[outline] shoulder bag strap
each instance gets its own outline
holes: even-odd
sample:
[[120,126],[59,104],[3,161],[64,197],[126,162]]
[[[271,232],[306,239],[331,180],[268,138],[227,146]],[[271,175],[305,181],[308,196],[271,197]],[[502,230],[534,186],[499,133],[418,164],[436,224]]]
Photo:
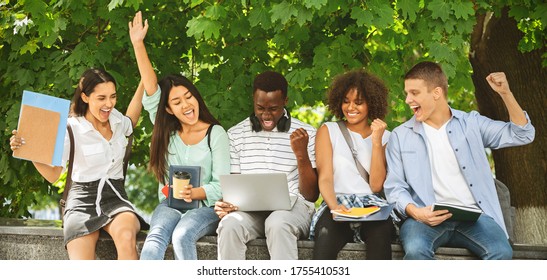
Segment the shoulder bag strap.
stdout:
[[353,142],[350,135],[346,125],[343,121],[337,121],[337,123],[349,147],[351,152],[352,152],[352,156],[357,166],[357,168],[360,174],[364,179],[368,184],[369,182],[369,175],[368,173],[360,163],[357,158],[357,151],[354,149]]
[[128,142],[126,148],[123,160],[123,171],[124,181],[126,176],[130,156],[132,151],[133,133],[127,137]]
[[73,163],[74,159],[74,137],[72,129],[70,125],[68,123],[67,128],[70,141],[70,152],[69,157],[68,168],[65,185],[63,193],[62,198],[60,201],[61,206],[64,208],[69,191],[71,187],[72,179],[71,179]]
[[212,129],[215,124],[211,124],[208,128],[206,133],[208,146],[211,152],[212,152],[211,146],[210,143],[210,136]]
[[[129,162],[129,160],[132,150],[132,144],[134,136],[134,129],[133,127],[133,132],[128,136],[127,137],[128,142],[126,147],[124,156],[123,161],[123,177],[125,181],[125,179],[127,174],[127,170]],[[129,119],[130,123],[132,122],[130,117],[126,116]]]

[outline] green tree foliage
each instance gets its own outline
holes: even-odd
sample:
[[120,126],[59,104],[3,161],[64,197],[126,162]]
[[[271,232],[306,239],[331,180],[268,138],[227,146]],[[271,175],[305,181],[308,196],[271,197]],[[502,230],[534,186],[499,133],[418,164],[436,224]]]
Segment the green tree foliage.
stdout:
[[[170,73],[182,73],[194,80],[212,112],[226,129],[248,116],[251,110],[252,80],[257,73],[271,68],[284,73],[289,81],[289,108],[298,116],[318,126],[324,119],[309,112],[321,112],[321,104],[328,86],[334,76],[350,69],[364,67],[382,78],[390,89],[390,111],[387,120],[390,130],[412,115],[404,101],[402,78],[406,70],[419,61],[426,59],[441,62],[450,79],[450,101],[456,108],[475,109],[474,88],[470,75],[472,70],[468,58],[470,34],[476,22],[476,15],[491,11],[498,14],[503,6],[510,6],[510,15],[519,22],[519,28],[526,34],[518,46],[524,52],[544,47],[547,6],[544,1],[480,0],[470,1],[448,0],[368,0],[252,0],[230,1],[185,0],[181,1],[101,0],[89,1],[59,0],[41,1],[29,0],[0,0],[0,91],[3,96],[0,112],[5,118],[0,123],[4,139],[0,156],[0,216],[28,216],[27,207],[36,203],[44,194],[57,195],[58,189],[41,178],[30,163],[13,158],[7,141],[12,129],[16,128],[22,92],[26,89],[70,99],[78,77],[88,67],[103,67],[117,79],[119,98],[117,108],[124,112],[139,79],[126,24],[139,9],[151,25],[145,42],[151,59],[160,76]],[[145,209],[151,209],[157,201],[155,180],[146,174],[151,128],[148,116],[145,112],[136,132],[130,177],[130,197]]]

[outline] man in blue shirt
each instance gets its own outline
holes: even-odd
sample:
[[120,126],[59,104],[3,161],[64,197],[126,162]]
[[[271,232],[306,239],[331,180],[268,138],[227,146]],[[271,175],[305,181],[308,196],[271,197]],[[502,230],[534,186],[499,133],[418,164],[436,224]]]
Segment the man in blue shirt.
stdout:
[[[493,179],[484,148],[495,149],[523,145],[533,142],[535,131],[526,112],[523,111],[510,90],[505,74],[501,72],[489,74],[486,78],[491,88],[501,96],[509,114],[510,122],[496,121],[483,116],[474,111],[468,113],[451,108],[447,101],[447,78],[439,64],[431,62],[421,62],[414,66],[405,76],[406,102],[414,112],[414,117],[393,130],[387,146],[386,156],[388,167],[388,172],[384,188],[389,202],[395,202],[397,211],[406,219],[400,229],[400,237],[405,253],[404,259],[433,259],[436,248],[444,245],[467,248],[482,259],[512,259],[512,253]],[[436,202],[443,202],[480,209],[482,213],[476,222],[455,221],[447,210],[432,211],[432,205]]]

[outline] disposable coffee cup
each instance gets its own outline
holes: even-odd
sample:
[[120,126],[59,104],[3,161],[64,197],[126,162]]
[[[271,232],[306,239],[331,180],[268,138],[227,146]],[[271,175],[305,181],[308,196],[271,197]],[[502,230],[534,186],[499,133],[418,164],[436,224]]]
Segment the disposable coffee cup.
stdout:
[[191,175],[189,172],[183,171],[175,171],[173,175],[173,197],[177,199],[183,199],[182,194],[181,196],[180,191],[184,190],[184,187],[190,184]]

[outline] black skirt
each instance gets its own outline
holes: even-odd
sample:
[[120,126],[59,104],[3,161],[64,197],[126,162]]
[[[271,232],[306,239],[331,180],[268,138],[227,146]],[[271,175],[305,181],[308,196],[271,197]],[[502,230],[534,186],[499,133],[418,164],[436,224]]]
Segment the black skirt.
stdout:
[[131,212],[135,214],[141,225],[141,229],[148,229],[148,225],[141,216],[137,214],[133,206],[128,201],[127,195],[125,191],[123,179],[116,180],[110,179],[111,184],[118,193],[118,195],[106,181],[101,193],[100,208],[100,215],[97,214],[96,205],[96,201],[98,193],[99,180],[85,183],[73,182],[68,195],[64,215],[64,223],[63,227],[65,248],[67,243],[74,239],[94,232],[101,229],[112,221],[115,215],[124,212]]

